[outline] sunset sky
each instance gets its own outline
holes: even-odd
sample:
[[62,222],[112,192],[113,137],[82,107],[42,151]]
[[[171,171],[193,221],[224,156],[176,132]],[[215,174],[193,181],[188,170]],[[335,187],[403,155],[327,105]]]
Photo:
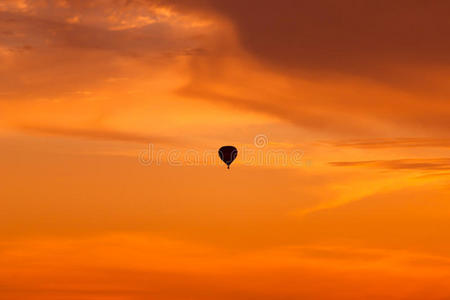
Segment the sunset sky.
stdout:
[[[0,0],[0,300],[299,300],[450,300],[450,1],[444,0],[91,0]],[[223,145],[235,145],[240,153],[228,171],[216,152]]]

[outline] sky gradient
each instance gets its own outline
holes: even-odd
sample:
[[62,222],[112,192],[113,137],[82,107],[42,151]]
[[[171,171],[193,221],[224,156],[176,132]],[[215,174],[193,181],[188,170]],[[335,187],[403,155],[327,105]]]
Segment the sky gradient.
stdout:
[[[419,300],[450,300],[450,38],[449,1],[254,0],[0,0],[0,299],[11,300],[218,300],[222,299]],[[217,151],[223,145],[237,146],[240,154],[229,170],[218,160]]]

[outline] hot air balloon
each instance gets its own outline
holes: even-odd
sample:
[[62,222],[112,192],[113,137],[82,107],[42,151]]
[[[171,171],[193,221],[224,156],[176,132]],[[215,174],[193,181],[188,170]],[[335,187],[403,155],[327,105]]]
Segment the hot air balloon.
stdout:
[[230,167],[230,165],[235,159],[237,157],[238,151],[234,146],[223,146],[218,151],[220,159],[226,164],[227,164],[228,170]]

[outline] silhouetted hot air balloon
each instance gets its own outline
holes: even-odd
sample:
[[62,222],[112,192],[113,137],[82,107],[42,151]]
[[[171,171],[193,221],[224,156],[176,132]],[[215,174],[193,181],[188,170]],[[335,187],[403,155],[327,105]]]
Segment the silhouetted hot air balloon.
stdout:
[[219,156],[224,163],[227,164],[229,170],[229,168],[230,164],[234,161],[237,156],[238,152],[238,150],[233,146],[224,146],[220,148],[218,152],[219,154]]

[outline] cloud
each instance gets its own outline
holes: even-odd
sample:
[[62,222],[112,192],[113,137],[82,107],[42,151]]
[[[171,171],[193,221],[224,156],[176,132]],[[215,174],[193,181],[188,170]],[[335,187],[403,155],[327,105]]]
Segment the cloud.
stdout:
[[330,142],[325,142],[323,143],[338,147],[349,148],[374,149],[395,148],[423,148],[421,147],[450,148],[450,139],[446,138],[415,138],[388,138],[351,140],[344,141]]
[[410,159],[388,160],[361,161],[337,162],[330,162],[329,164],[333,166],[340,167],[359,167],[374,168],[394,170],[413,170],[428,171],[439,170],[441,171],[450,170],[450,158],[437,158],[433,159]]
[[282,0],[275,3],[269,0],[254,0],[243,3],[235,0],[227,1],[213,0],[209,1],[197,0],[173,0],[172,3],[186,9],[212,10],[230,19],[236,27],[242,45],[253,54],[277,67],[305,69],[311,71],[320,71],[369,75],[380,73],[387,76],[389,64],[421,64],[448,65],[450,61],[447,54],[450,49],[450,43],[442,38],[450,33],[450,29],[445,12],[450,8],[448,1],[435,1],[432,6],[422,1],[366,1],[357,3],[347,0],[337,2],[332,0],[308,1]]
[[[0,100],[32,99],[59,97],[78,90],[85,90],[98,85],[109,77],[131,77],[143,72],[135,69],[147,67],[146,75],[172,64],[176,58],[186,56],[204,55],[203,39],[199,36],[205,29],[201,26],[190,26],[192,19],[182,19],[177,15],[168,15],[163,11],[141,4],[128,5],[124,2],[110,1],[96,1],[88,5],[77,5],[72,2],[59,1],[66,4],[60,6],[59,2],[42,4],[29,3],[30,9],[25,11],[9,9],[0,10],[0,26],[3,30],[0,34],[0,87],[1,91]],[[78,22],[67,22],[75,17]],[[134,24],[132,20],[143,20]]]
[[[446,1],[439,1],[430,6],[421,1],[366,1],[362,2],[321,0],[315,2],[286,0],[274,2],[269,0],[240,2],[232,1],[173,0],[167,2],[181,12],[225,18],[231,24],[238,47],[243,51],[229,51],[221,57],[225,61],[230,55],[241,63],[221,64],[218,58],[201,63],[192,64],[193,81],[186,87],[190,94],[196,93],[212,102],[222,103],[226,101],[243,109],[267,113],[306,129],[356,137],[363,134],[378,136],[387,130],[398,131],[407,136],[413,132],[423,135],[432,130],[446,137],[450,124],[450,108],[446,100],[450,94],[446,80],[450,72],[450,61],[447,54],[450,49],[450,43],[443,40],[443,34],[450,33],[450,27],[444,12],[450,7]],[[291,88],[283,90],[268,78],[276,80],[274,74],[284,79]],[[246,95],[230,95],[229,91],[238,89],[247,88]],[[220,82],[221,92],[210,93],[212,88]],[[267,82],[258,81],[265,74]],[[235,69],[234,75],[226,70]],[[246,75],[240,79],[238,72]],[[265,90],[270,86],[273,93]],[[255,75],[256,70],[261,74]]]
[[20,129],[25,132],[33,134],[64,136],[82,138],[97,140],[104,140],[128,142],[146,144],[154,143],[171,144],[171,145],[181,143],[178,139],[168,137],[149,135],[150,136],[132,133],[128,133],[111,130],[103,130],[72,128],[44,127],[28,126],[22,126]]
[[439,179],[443,177],[450,176],[450,173],[430,173],[432,174],[427,174],[419,176],[419,178],[426,179],[430,178],[435,179],[435,178]]
[[387,130],[400,131],[404,136],[413,131],[424,135],[431,130],[445,137],[450,127],[450,108],[446,100],[450,94],[445,81],[449,73],[445,55],[448,45],[436,31],[436,27],[445,33],[447,29],[443,13],[448,4],[442,2],[425,6],[418,1],[408,2],[404,9],[400,9],[405,2],[370,1],[356,4],[348,1],[337,3],[327,0],[313,2],[284,0],[277,2],[275,10],[272,1],[248,1],[244,4],[231,1],[174,0],[170,1],[118,1],[108,0],[91,2],[68,0],[53,2],[36,2],[25,1],[27,10],[16,9],[11,0],[0,13],[0,24],[4,29],[0,35],[0,78],[0,100],[35,99],[64,97],[73,92],[92,89],[101,85],[110,77],[146,78],[158,77],[171,66],[178,65],[177,74],[189,78],[178,94],[191,100],[199,98],[214,104],[233,106],[240,110],[262,113],[312,131],[356,138],[369,135],[378,136]]
[[[270,115],[301,127],[319,131],[331,131],[344,132],[357,135],[367,133],[369,129],[356,120],[347,119],[347,122],[341,122],[341,117],[327,111],[321,111],[312,107],[308,109],[304,109],[300,103],[293,103],[288,99],[284,99],[286,104],[271,101],[265,94],[254,98],[245,95],[235,95],[212,90],[207,84],[197,84],[193,83],[178,90],[178,94],[184,97],[195,99],[202,99],[208,101],[212,101],[230,107],[257,112]],[[322,121],[327,118],[327,122]]]
[[[417,186],[403,186],[391,191],[384,189],[372,194],[342,205],[315,211],[305,216],[301,222],[304,228],[319,228],[323,239],[326,235],[332,240],[339,239],[345,241],[352,241],[371,248],[398,249],[410,250],[445,257],[448,264],[448,256],[450,248],[448,241],[449,235],[447,230],[439,230],[439,228],[449,228],[450,224],[448,220],[449,202],[449,188],[441,183],[431,184],[422,183]],[[403,259],[408,260],[408,255],[402,255]]]
[[[387,249],[329,246],[286,247],[235,252],[210,247],[199,243],[161,238],[155,235],[126,233],[101,236],[69,238],[38,238],[7,240],[3,242],[1,260],[4,272],[0,276],[2,283],[2,295],[12,299],[32,298],[37,299],[76,299],[121,298],[146,299],[156,296],[160,299],[182,299],[188,297],[205,300],[210,299],[275,299],[280,297],[284,299],[313,298],[328,299],[359,299],[389,293],[389,299],[399,299],[427,290],[427,299],[442,299],[442,295],[448,292],[448,286],[439,279],[448,275],[448,271],[437,263],[448,263],[448,258]],[[356,255],[356,260],[349,264],[348,257]],[[411,262],[402,262],[401,258],[407,258]],[[374,280],[383,284],[373,285]]]

